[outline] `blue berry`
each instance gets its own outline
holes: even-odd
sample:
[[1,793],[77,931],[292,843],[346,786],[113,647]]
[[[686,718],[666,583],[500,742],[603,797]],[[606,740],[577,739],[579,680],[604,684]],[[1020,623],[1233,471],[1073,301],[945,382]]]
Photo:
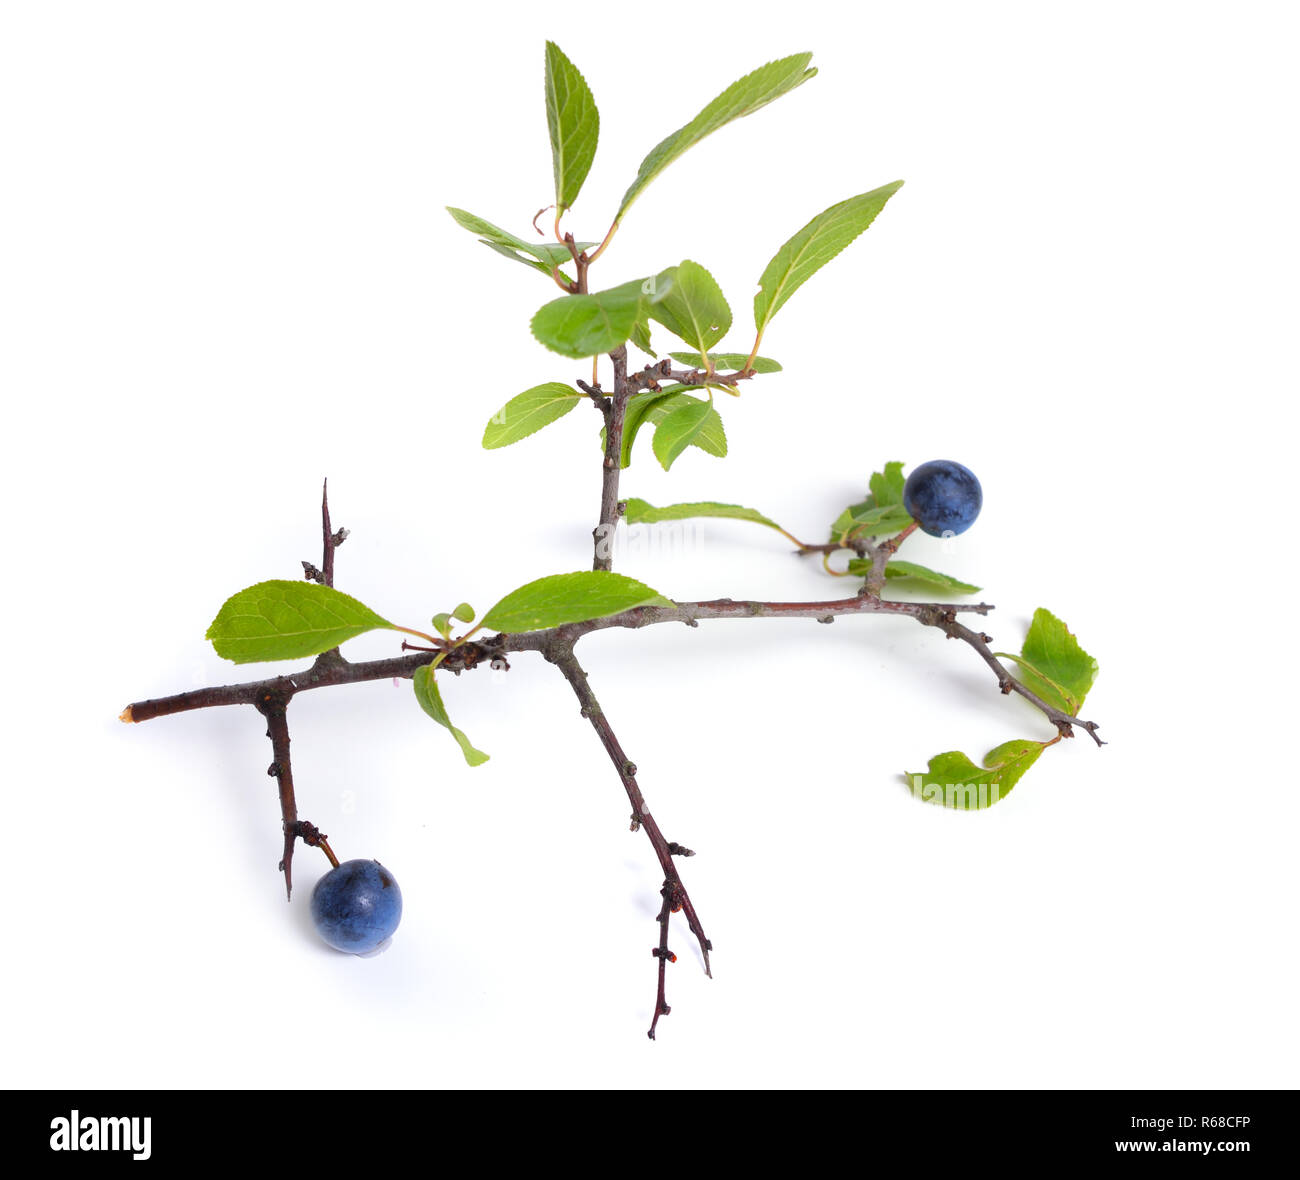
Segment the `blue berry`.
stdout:
[[313,923],[324,941],[339,951],[362,954],[377,950],[393,933],[399,924],[402,910],[401,891],[391,873],[376,860],[354,859],[339,864],[318,881],[312,893],[310,906]]
[[976,476],[965,466],[950,460],[934,460],[922,464],[911,473],[905,483],[903,495],[904,508],[918,523],[922,531],[933,536],[956,535],[964,532],[975,522],[982,505],[982,489]]

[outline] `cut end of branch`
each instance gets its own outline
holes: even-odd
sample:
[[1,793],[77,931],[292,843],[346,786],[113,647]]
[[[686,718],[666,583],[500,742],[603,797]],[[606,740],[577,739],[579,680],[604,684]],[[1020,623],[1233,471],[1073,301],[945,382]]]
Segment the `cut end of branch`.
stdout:
[[134,723],[136,719],[133,714],[132,706],[128,705],[121,713],[119,716],[119,721],[126,723]]

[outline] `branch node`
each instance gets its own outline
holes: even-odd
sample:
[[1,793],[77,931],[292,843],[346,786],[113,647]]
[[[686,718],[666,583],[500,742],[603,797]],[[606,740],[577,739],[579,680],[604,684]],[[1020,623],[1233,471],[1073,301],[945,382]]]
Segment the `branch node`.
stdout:
[[695,855],[694,851],[676,842],[669,842],[667,845],[668,850],[671,855],[685,857],[691,857]]

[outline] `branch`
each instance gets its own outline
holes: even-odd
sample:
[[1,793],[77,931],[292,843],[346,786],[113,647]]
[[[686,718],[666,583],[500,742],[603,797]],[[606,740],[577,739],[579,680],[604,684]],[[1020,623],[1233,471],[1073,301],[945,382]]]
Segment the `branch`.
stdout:
[[654,1040],[658,1018],[670,1011],[664,997],[666,962],[675,960],[667,946],[667,930],[670,912],[684,911],[691,930],[700,945],[706,973],[711,977],[709,952],[712,948],[673,861],[674,851],[686,856],[690,851],[666,840],[648,809],[635,777],[636,767],[623,751],[608,719],[589,684],[587,674],[575,657],[572,641],[565,641],[553,633],[551,641],[541,654],[560,669],[579,699],[582,716],[589,720],[600,738],[622,782],[632,807],[631,830],[644,829],[659,860],[664,876],[662,894],[664,902],[659,915],[660,941],[654,952],[659,961],[656,1006],[648,1036]]
[[614,370],[614,390],[604,407],[606,431],[606,443],[602,469],[602,489],[600,513],[597,525],[593,531],[594,549],[593,570],[608,571],[612,568],[612,549],[615,531],[622,508],[618,497],[622,455],[622,444],[626,407],[631,391],[627,378],[626,362],[627,358],[626,345],[620,345],[610,356]]
[[273,759],[267,773],[277,780],[284,837],[283,856],[278,866],[284,874],[287,900],[291,897],[292,883],[292,859],[298,831],[298,820],[290,757],[290,737],[287,722],[287,707],[290,696],[271,690],[261,694],[253,703],[267,720],[267,735],[272,743]]
[[[137,702],[128,706],[119,717],[123,722],[142,722],[158,717],[202,708],[243,704],[256,704],[262,694],[269,692],[282,694],[287,699],[304,690],[370,681],[412,677],[418,667],[433,662],[441,650],[420,651],[412,655],[358,663],[350,662],[335,649],[319,656],[309,668],[289,676],[278,676],[252,682],[199,689],[166,697]],[[439,667],[455,672],[475,667],[480,661],[495,657],[482,643],[470,642],[447,651]]]

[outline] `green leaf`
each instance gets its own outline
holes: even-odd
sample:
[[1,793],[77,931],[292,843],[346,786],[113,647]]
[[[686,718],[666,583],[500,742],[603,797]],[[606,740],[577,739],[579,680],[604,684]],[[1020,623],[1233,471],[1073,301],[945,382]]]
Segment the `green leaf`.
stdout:
[[665,273],[642,280],[635,280],[595,294],[563,296],[544,305],[534,316],[531,325],[534,336],[545,346],[562,355],[576,359],[612,352],[632,336],[637,323],[645,319],[649,308],[666,296],[673,285]]
[[684,341],[699,349],[701,361],[711,346],[723,337],[732,324],[731,309],[713,277],[705,268],[690,260],[684,260],[679,266],[670,270],[672,289],[650,311],[651,316]]
[[640,606],[673,606],[672,601],[634,579],[607,571],[586,571],[575,573],[548,576],[519,587],[493,606],[482,619],[481,626],[508,633],[537,630],[604,617]]
[[648,325],[643,321],[638,321],[634,326],[630,338],[633,344],[640,350],[653,358],[658,357],[653,349]]
[[553,382],[534,387],[513,398],[500,409],[487,424],[482,441],[484,449],[495,449],[516,443],[569,413],[584,395],[568,386]]
[[860,525],[877,531],[862,534],[869,536],[901,531],[913,521],[902,507],[904,481],[901,462],[887,462],[883,472],[873,473],[869,481],[871,492],[863,502],[846,508],[832,525],[832,540],[837,540],[845,533]]
[[561,210],[569,208],[576,199],[593,161],[599,133],[599,116],[592,93],[579,71],[553,42],[547,41],[545,55],[545,87],[547,120],[551,143],[557,207]]
[[448,729],[461,748],[466,761],[470,767],[478,766],[489,760],[489,755],[475,748],[464,733],[451,723],[440,694],[433,671],[429,665],[424,665],[416,669],[413,678],[415,696],[422,709],[439,724]]
[[[893,559],[885,567],[886,579],[914,579],[942,589],[965,594],[977,593],[981,588],[964,582],[945,574],[911,562]],[[871,561],[864,559],[851,559],[846,569],[851,575],[867,577],[871,569]]]
[[702,432],[712,408],[711,403],[694,399],[689,403],[681,405],[666,414],[657,425],[653,441],[653,450],[665,471],[669,470],[676,459]]
[[[554,242],[529,242],[514,235],[477,216],[460,209],[448,206],[447,210],[462,227],[479,236],[480,241],[508,258],[532,267],[549,276],[553,268],[573,261],[567,244]],[[596,243],[580,241],[577,245],[579,250],[587,249]]]
[[978,767],[964,754],[958,751],[945,752],[930,759],[927,774],[908,774],[914,796],[919,799],[961,810],[974,810],[987,808],[1006,796],[1041,754],[1046,743],[1025,739],[1015,739],[995,747],[986,757],[982,767]]
[[1098,673],[1098,662],[1082,649],[1077,640],[1063,622],[1044,608],[1037,608],[1019,657],[1007,656],[1019,664],[1021,682],[1043,700],[1070,715],[1076,717]]
[[[642,421],[659,425],[683,407],[705,405],[709,407],[700,429],[690,440],[690,444],[715,457],[725,457],[727,453],[727,443],[722,420],[717,410],[708,402],[684,393],[674,391],[667,397],[657,399],[646,408]],[[676,386],[667,388],[676,390]]]
[[[640,393],[628,400],[625,415],[621,466],[625,468],[630,465],[632,450],[638,433],[643,424],[660,422],[669,414],[685,405],[698,404],[702,401],[683,392],[699,387],[673,384],[659,390]],[[690,444],[716,457],[725,457],[728,448],[723,423],[718,411],[713,407],[699,433]],[[602,451],[606,434],[602,427],[601,436]]]
[[878,506],[870,499],[861,504],[848,507],[832,525],[832,539],[837,540],[846,532],[853,531],[863,536],[881,536],[901,531],[912,523],[912,518],[902,508],[892,505]]
[[[741,370],[748,360],[748,353],[711,353],[710,355],[715,371]],[[779,372],[783,368],[777,361],[767,358],[756,356],[751,365],[753,372],[761,374]],[[674,359],[689,365],[698,365],[700,358],[695,353],[674,352],[667,354]]]
[[657,144],[642,161],[635,179],[625,193],[615,220],[619,221],[649,183],[675,159],[704,138],[730,121],[750,114],[813,77],[817,70],[808,66],[812,53],[802,53],[771,62],[746,75],[728,87],[692,120]]
[[236,663],[296,659],[323,653],[358,635],[374,629],[391,629],[393,625],[357,600],[328,586],[306,581],[271,580],[248,587],[226,600],[205,635],[212,642],[218,655]]
[[783,532],[780,525],[753,509],[740,506],[711,502],[684,503],[657,508],[642,499],[631,498],[626,501],[624,518],[628,524],[654,523],[703,517],[735,519],[749,521]]
[[453,617],[462,622],[469,623],[473,621],[475,614],[474,608],[470,604],[462,602],[451,613]]
[[887,463],[883,472],[873,473],[869,481],[872,501],[878,506],[902,506],[905,481],[902,472],[904,463],[897,461]]
[[[553,266],[531,257],[524,257],[511,247],[483,238],[480,241],[505,257],[533,268],[549,277],[552,273]],[[554,267],[564,281],[571,281],[570,275],[562,269],[563,265],[572,261],[570,251],[566,245],[554,243],[541,243],[535,248],[552,258]],[[591,242],[579,242],[578,246],[579,250],[585,249],[595,244]]]
[[760,279],[760,290],[754,300],[754,318],[760,336],[776,313],[795,290],[867,229],[888,200],[903,185],[901,180],[892,183],[833,205],[815,217],[779,249],[767,266]]
[[451,612],[441,612],[434,615],[431,621],[434,628],[444,639],[450,637],[451,630],[450,626]]
[[918,564],[891,558],[885,568],[886,579],[908,578],[915,579],[946,590],[964,594],[978,593],[981,588]]

